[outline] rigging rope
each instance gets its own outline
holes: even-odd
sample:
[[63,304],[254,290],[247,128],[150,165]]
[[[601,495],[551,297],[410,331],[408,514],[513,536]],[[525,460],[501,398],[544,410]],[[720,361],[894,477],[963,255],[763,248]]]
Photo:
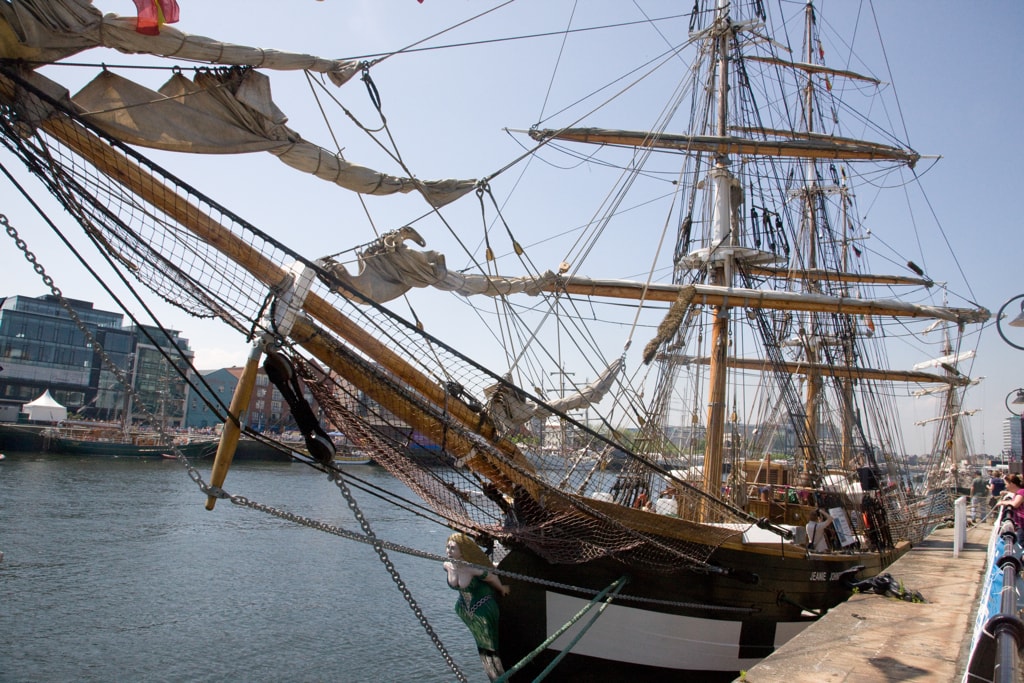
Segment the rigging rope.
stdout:
[[591,610],[598,602],[602,603],[598,611],[590,620],[561,651],[534,681],[543,680],[550,672],[572,649],[595,622],[605,609],[625,586],[629,581],[629,576],[622,576],[600,592],[584,607],[529,653],[497,679],[493,683],[503,683],[533,660]]
[[[228,495],[223,489],[207,485],[200,474],[191,464],[185,455],[175,448],[176,457],[185,465],[189,475],[205,495],[229,499],[232,503],[352,540],[373,545],[382,556],[382,560],[407,599],[412,598],[382,551],[388,549],[437,561],[445,561],[445,557],[385,542],[375,537],[366,524],[362,535],[249,500],[245,497]],[[748,608],[648,599],[636,597],[622,596],[623,599],[647,603],[683,607],[696,607],[727,612],[749,613]],[[530,582],[570,591],[586,593],[590,591],[583,587],[543,580],[519,574],[494,570],[498,574],[523,581]],[[56,296],[60,296],[60,292],[45,273],[14,230],[6,221],[6,217],[0,216],[0,224],[6,225],[8,234],[14,238],[46,282],[51,285]],[[357,517],[364,521],[356,503],[336,470],[331,469],[328,474],[340,489]],[[427,620],[413,603],[412,607],[439,649],[444,653],[443,646],[433,633]],[[296,457],[300,461],[313,465],[313,460]]]

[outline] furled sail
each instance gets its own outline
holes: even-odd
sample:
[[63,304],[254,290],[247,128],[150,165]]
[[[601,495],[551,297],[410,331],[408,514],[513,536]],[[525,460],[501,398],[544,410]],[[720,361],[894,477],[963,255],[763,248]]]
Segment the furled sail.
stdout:
[[572,394],[549,401],[543,406],[531,400],[521,392],[511,390],[504,385],[491,387],[487,390],[490,400],[488,414],[507,431],[534,418],[545,418],[551,414],[550,408],[562,413],[587,407],[601,401],[612,387],[616,378],[623,367],[623,361],[620,357],[608,365],[598,378]]
[[425,242],[413,228],[407,226],[383,236],[358,254],[359,270],[356,275],[350,274],[344,265],[328,258],[322,259],[318,262],[344,286],[335,288],[338,293],[348,297],[353,290],[369,300],[381,303],[397,298],[413,287],[431,287],[468,296],[474,295],[501,296],[517,293],[524,293],[534,296],[550,288],[558,277],[549,270],[538,277],[506,277],[454,272],[447,269],[444,255],[434,250],[422,251],[411,249],[404,244],[407,239],[425,247]]
[[[151,148],[187,153],[232,154],[260,151],[270,152],[292,167],[357,193],[380,195],[420,191],[433,207],[441,207],[475,188],[476,180],[420,180],[389,175],[349,162],[334,153],[302,139],[301,135],[285,126],[288,118],[273,102],[267,77],[249,67],[215,71],[201,70],[191,80],[178,72],[157,92],[105,70],[73,97],[74,104],[96,126],[124,142]],[[85,0],[48,1],[18,0],[0,5],[0,49],[3,54],[31,61],[59,59],[91,47],[104,46],[127,52],[142,52],[232,66],[286,69],[307,69],[326,73],[339,86],[359,68],[355,63],[223,44],[207,38],[192,36],[164,27],[158,36],[143,36],[134,30],[134,20],[110,15],[103,17]],[[38,74],[35,83],[51,93],[55,88],[42,86]]]
[[171,56],[179,59],[224,65],[247,66],[280,70],[307,70],[326,74],[336,85],[342,85],[360,70],[360,65],[357,61],[325,59],[314,56],[224,43],[213,39],[184,33],[166,25],[161,27],[159,35],[143,35],[136,32],[136,19],[109,14],[105,16],[87,0],[8,0],[0,4],[0,51],[5,57],[33,62],[55,62],[90,48],[107,47],[126,53],[137,53]]
[[[790,139],[758,139],[729,136],[651,134],[645,131],[610,130],[595,128],[568,128],[560,130],[535,129],[528,132],[531,138],[538,141],[558,140],[597,144],[621,145],[717,154],[733,154],[801,158],[857,160],[891,160],[914,166],[921,156],[913,151],[866,141],[817,135],[791,136]],[[761,131],[766,134],[778,134],[780,131]]]
[[[304,141],[272,99],[265,66],[282,56],[188,38],[169,28],[157,36],[138,36],[131,20],[99,16],[87,0],[0,0],[0,55],[56,59],[103,44],[197,62],[195,73],[173,73],[159,90],[142,87],[107,68],[73,97],[22,62],[0,63],[0,140],[80,226],[118,276],[190,315],[220,318],[253,345],[236,400],[222,410],[228,436],[237,438],[243,425],[236,419],[264,352],[289,382],[306,437],[317,431],[308,407],[296,403],[307,388],[328,422],[414,493],[437,521],[499,547],[503,570],[524,578],[501,607],[511,635],[543,631],[546,604],[565,615],[623,575],[643,577],[622,596],[633,601],[612,619],[653,614],[674,643],[705,625],[735,635],[663,658],[661,678],[699,671],[729,681],[765,646],[746,637],[789,633],[849,595],[851,577],[882,571],[947,514],[946,494],[914,491],[896,407],[908,384],[938,384],[946,397],[933,452],[959,463],[963,387],[971,381],[954,369],[966,324],[986,322],[987,309],[929,305],[936,282],[908,261],[910,275],[870,273],[857,244],[871,237],[854,198],[855,180],[872,180],[875,166],[913,165],[919,157],[910,148],[832,136],[850,128],[826,117],[843,109],[820,79],[849,74],[825,67],[812,53],[781,61],[782,44],[761,38],[762,3],[746,20],[737,2],[702,1],[678,34],[706,38],[692,70],[665,61],[679,88],[621,88],[622,95],[647,90],[674,98],[653,110],[657,133],[560,126],[590,123],[574,111],[547,118],[537,138],[602,144],[585,166],[617,179],[593,198],[566,202],[556,181],[534,186],[556,198],[529,199],[530,212],[560,203],[572,211],[518,229],[505,221],[520,214],[484,202],[487,184],[459,180],[425,183],[348,164],[336,153]],[[435,207],[478,187],[483,220],[462,223],[460,212],[429,212],[413,223],[425,235],[442,224],[458,239],[469,274],[452,270],[411,226],[379,236],[378,227],[403,225],[371,215],[353,250],[324,247],[317,265],[287,239],[266,233],[124,144],[184,153],[225,154],[271,152],[293,167],[362,193],[422,192]],[[944,344],[937,372],[893,370],[882,331],[872,337],[862,329],[891,316],[910,334],[937,318],[962,337]],[[544,297],[542,302],[498,301],[494,313],[464,316],[430,295],[411,321],[381,305],[417,287],[498,297],[516,294]],[[469,232],[501,221],[519,255],[477,261]],[[801,530],[821,507],[838,513],[840,548],[806,548]],[[577,660],[632,673],[644,634],[623,646],[619,663],[582,641]],[[311,58],[280,61],[281,68],[318,68],[342,81],[358,65]],[[225,438],[206,494],[221,487],[232,444]],[[523,254],[524,242],[562,263],[556,275]],[[537,647],[528,634],[502,649],[511,663]],[[806,4],[804,45],[816,45],[813,5]],[[295,190],[266,183],[274,198],[294,203]],[[874,162],[848,176],[845,161]],[[646,364],[627,374],[628,354]],[[257,171],[242,164],[237,177],[253,178]],[[563,391],[543,392],[554,375]],[[520,278],[497,275],[525,265]],[[641,355],[634,341],[652,334]],[[532,172],[566,167],[535,163]],[[689,124],[669,115],[690,110]],[[422,97],[407,112],[422,115]],[[327,214],[300,216],[311,225]]]
[[212,154],[230,154],[260,151],[269,151],[291,167],[359,193],[378,195],[405,193],[419,189],[433,206],[442,206],[473,190],[476,180],[447,180],[423,181],[389,175],[346,161],[334,153],[302,139],[301,135],[284,125],[288,119],[272,101],[269,79],[259,71],[246,70],[199,71],[192,80],[179,73],[174,74],[158,93],[105,70],[73,97],[73,101],[94,124],[113,136],[132,144],[171,151]]

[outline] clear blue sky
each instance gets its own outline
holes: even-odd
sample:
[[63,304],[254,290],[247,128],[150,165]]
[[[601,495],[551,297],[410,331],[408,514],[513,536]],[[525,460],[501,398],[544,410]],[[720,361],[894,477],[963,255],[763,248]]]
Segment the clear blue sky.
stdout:
[[[885,113],[918,153],[943,156],[937,165],[926,159],[919,165],[933,218],[938,221],[956,259],[923,264],[936,280],[950,274],[953,297],[972,298],[993,312],[1023,289],[1018,241],[1021,81],[1024,59],[1016,34],[1024,19],[1024,4],[1013,2],[963,3],[941,0],[879,1],[875,7],[852,0],[828,0],[817,4],[830,32],[858,24],[857,44],[874,35],[873,13],[885,40],[885,54],[865,51],[872,72],[894,83],[900,106]],[[525,129],[556,107],[557,95],[544,102],[561,39],[549,37],[391,58],[373,71],[392,129],[411,168],[419,178],[479,177],[515,157],[517,146],[501,128]],[[180,30],[232,42],[333,57],[357,57],[395,50],[500,3],[463,0],[292,0],[286,4],[277,0],[181,0]],[[265,155],[238,160],[169,158],[159,159],[250,221],[314,257],[367,241],[371,235],[359,201],[341,193],[323,199],[273,191],[290,183],[290,173]],[[966,401],[965,408],[982,410],[969,420],[977,450],[999,452],[1006,393],[1024,384],[1020,352],[1005,345],[993,328],[984,330],[970,375],[987,377]],[[434,45],[556,31],[566,26],[573,3],[548,0],[522,0],[466,30],[458,30],[429,42]],[[77,265],[67,263],[51,236],[36,236],[38,221],[27,206],[5,188],[1,210],[20,231],[65,293],[109,308],[105,295],[86,281]],[[244,342],[222,325],[196,321],[170,310],[167,320],[190,338],[202,369],[242,363],[246,354]],[[611,42],[612,33],[593,35],[601,49],[586,63],[565,66],[561,78],[600,81],[623,70],[624,51],[662,51],[649,26],[621,44]],[[274,79],[275,99],[304,137],[331,148],[332,143],[300,73]],[[581,2],[576,25],[594,25],[641,18],[669,16],[690,10],[687,2]],[[349,161],[396,170],[348,124],[335,128]],[[402,201],[394,205],[371,197],[366,203],[381,230],[397,226],[422,212],[422,204]],[[6,248],[4,262],[13,269],[4,293],[43,294],[42,284],[26,263]],[[374,121],[364,86],[357,79],[334,93],[366,123]],[[914,225],[892,224],[881,214],[874,216],[875,234],[913,240]],[[535,207],[536,216],[519,220],[554,221],[560,202],[570,203],[580,187],[561,187],[563,200]],[[930,440],[924,428],[906,428],[909,452],[925,452]],[[48,72],[76,89],[88,75],[71,68]],[[908,423],[934,416],[934,406],[925,399],[907,412]],[[104,0],[94,3],[106,12],[133,13],[131,0]],[[85,53],[75,60],[130,63],[128,56]],[[15,169],[12,158],[0,152],[0,162]],[[164,75],[137,76],[157,85]],[[469,197],[466,217],[472,217],[476,200]]]

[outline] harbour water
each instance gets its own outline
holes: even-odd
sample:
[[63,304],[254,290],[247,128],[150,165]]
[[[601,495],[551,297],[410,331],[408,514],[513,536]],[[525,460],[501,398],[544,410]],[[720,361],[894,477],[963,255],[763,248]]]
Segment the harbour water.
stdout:
[[[8,452],[0,467],[0,601],[0,681],[385,681],[448,682],[456,679],[371,546],[312,529],[221,500],[212,512],[204,509],[205,497],[178,461],[128,458],[88,458]],[[237,463],[224,486],[233,494],[358,532],[359,526],[338,490],[324,475],[297,463]],[[389,551],[390,558],[441,642],[470,682],[485,681],[471,636],[454,613],[455,593],[448,588],[439,562]],[[434,554],[443,554],[448,529],[358,491],[354,494],[378,538]],[[405,489],[379,467],[354,466],[351,474],[392,492]],[[208,478],[209,461],[198,468]]]

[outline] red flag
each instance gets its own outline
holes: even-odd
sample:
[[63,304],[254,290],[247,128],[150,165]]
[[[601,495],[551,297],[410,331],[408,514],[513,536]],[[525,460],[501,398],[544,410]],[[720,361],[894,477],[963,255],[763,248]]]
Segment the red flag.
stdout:
[[160,25],[167,23],[176,23],[179,19],[179,9],[176,0],[133,0],[138,10],[137,26],[136,31],[145,35],[158,35]]

